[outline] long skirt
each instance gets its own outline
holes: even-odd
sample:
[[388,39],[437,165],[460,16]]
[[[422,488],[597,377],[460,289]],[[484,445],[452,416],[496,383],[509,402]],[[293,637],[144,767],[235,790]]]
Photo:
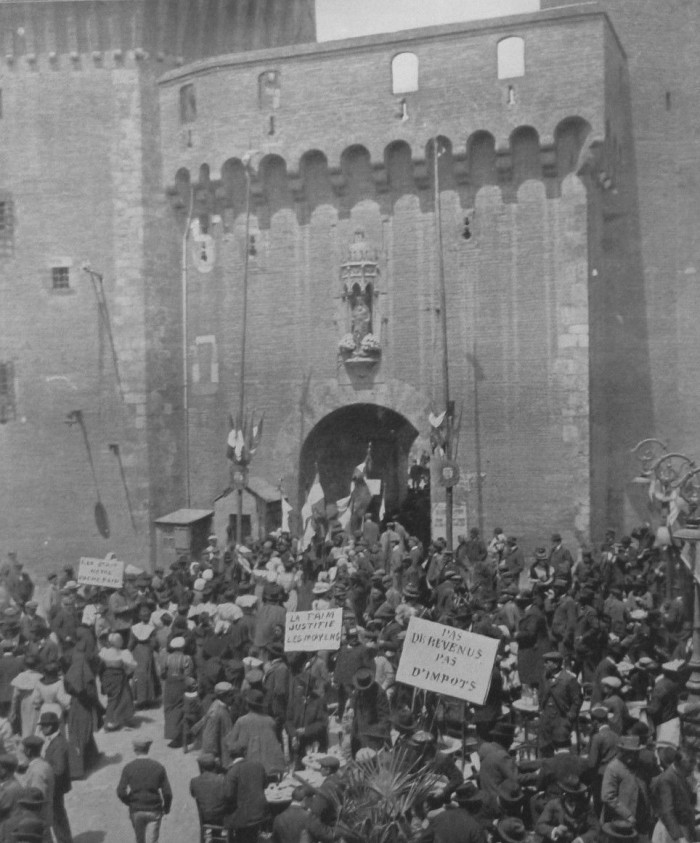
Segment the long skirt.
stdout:
[[145,706],[154,703],[160,694],[160,682],[156,672],[156,666],[153,649],[149,643],[137,643],[132,652],[137,665],[134,675],[134,693],[136,705]]
[[107,696],[107,705],[105,715],[105,727],[112,729],[119,728],[128,724],[134,716],[134,703],[128,675],[124,668],[107,666],[101,676],[101,684],[103,693]]
[[97,712],[94,704],[85,704],[78,696],[73,696],[69,710],[67,728],[68,732],[69,762],[71,779],[80,779],[85,777],[87,771],[97,758],[98,752],[94,737],[97,718]]
[[164,735],[166,740],[176,740],[182,738],[183,729],[185,684],[184,679],[166,679],[163,688],[164,722]]

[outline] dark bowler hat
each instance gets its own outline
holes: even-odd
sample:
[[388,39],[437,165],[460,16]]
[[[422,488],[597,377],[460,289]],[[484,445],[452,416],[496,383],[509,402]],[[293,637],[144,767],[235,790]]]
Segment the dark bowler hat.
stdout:
[[22,740],[23,746],[27,749],[41,749],[44,743],[44,739],[38,735],[29,735]]
[[332,772],[337,772],[340,766],[340,761],[336,756],[328,755],[319,760],[318,764],[320,769],[328,769]]
[[508,741],[512,743],[515,733],[515,728],[512,724],[504,722],[497,722],[490,734],[490,737],[499,741]]
[[507,817],[498,822],[496,828],[499,838],[502,843],[524,843],[527,839],[527,831],[524,824],[520,819],[512,817]]
[[407,706],[399,711],[392,721],[396,729],[400,732],[413,732],[417,727],[418,723],[415,719],[411,710]]
[[246,701],[248,708],[254,711],[261,711],[264,705],[264,695],[262,691],[257,689],[250,689],[246,696]]
[[578,776],[574,774],[563,777],[565,778],[559,782],[560,789],[566,794],[571,795],[582,795],[586,793],[587,789]]
[[562,537],[560,533],[556,532],[552,534],[551,539],[552,542],[557,543],[562,541]]
[[45,711],[41,713],[39,720],[39,725],[44,726],[48,725],[57,726],[59,725],[59,718],[57,713],[53,711]]
[[357,670],[353,678],[353,684],[356,689],[362,691],[370,688],[374,681],[374,674],[369,668],[363,667]]
[[454,799],[460,807],[464,807],[471,811],[477,812],[483,804],[484,797],[483,792],[479,790],[475,782],[471,781],[467,781],[457,787],[453,795]]
[[523,791],[517,782],[511,781],[504,781],[498,789],[497,795],[500,802],[505,806],[513,806],[517,805],[523,800],[524,796]]
[[8,753],[0,754],[0,766],[4,769],[9,770],[14,772],[18,766],[18,760],[16,755]]
[[145,737],[136,738],[132,739],[132,745],[135,750],[148,750],[152,743],[152,739]]
[[571,742],[571,734],[568,728],[562,725],[558,725],[553,729],[551,738],[554,745],[560,747],[569,746]]
[[547,550],[543,547],[538,547],[535,552],[535,558],[538,560],[547,560],[548,556]]
[[638,833],[635,828],[630,822],[623,820],[616,820],[603,824],[602,829],[609,843],[615,841],[626,841],[626,843],[633,843],[638,840]]
[[273,658],[280,658],[284,656],[284,645],[280,642],[274,641],[267,644],[265,648],[269,655]]

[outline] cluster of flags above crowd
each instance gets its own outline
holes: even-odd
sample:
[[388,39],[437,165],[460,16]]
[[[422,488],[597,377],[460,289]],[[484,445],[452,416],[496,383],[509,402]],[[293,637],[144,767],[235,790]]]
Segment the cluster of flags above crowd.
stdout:
[[[381,494],[381,480],[366,477],[372,468],[371,445],[370,441],[364,461],[355,467],[350,483],[349,495],[335,502],[326,502],[318,470],[301,511],[303,530],[301,549],[307,549],[316,535],[330,533],[335,522],[344,530],[358,526],[368,509],[373,497]],[[383,496],[379,515],[381,520],[384,516],[384,500]]]

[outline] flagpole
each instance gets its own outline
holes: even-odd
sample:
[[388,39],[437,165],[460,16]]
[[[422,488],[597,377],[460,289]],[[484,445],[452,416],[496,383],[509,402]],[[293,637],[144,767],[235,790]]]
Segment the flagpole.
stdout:
[[[439,174],[438,160],[439,156],[439,139],[436,135],[433,142],[434,188],[435,220],[436,226],[441,325],[442,341],[442,367],[443,397],[446,414],[445,420],[446,424],[445,456],[447,460],[451,460],[452,420],[452,411],[450,399],[449,378],[447,319],[447,301],[443,251]],[[447,549],[451,551],[453,547],[453,491],[452,486],[447,486],[445,490],[445,526]]]
[[[247,328],[247,309],[248,295],[250,218],[251,214],[250,202],[251,198],[251,158],[245,162],[246,190],[246,205],[244,255],[243,290],[241,324],[240,382],[239,389],[239,429],[244,430],[245,394],[245,372]],[[242,529],[244,484],[242,481],[238,490],[236,542],[243,545],[243,527]]]

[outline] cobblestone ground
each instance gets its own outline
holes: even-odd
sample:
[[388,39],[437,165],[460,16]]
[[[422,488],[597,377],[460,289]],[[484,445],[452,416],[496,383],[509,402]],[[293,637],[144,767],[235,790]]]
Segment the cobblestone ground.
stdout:
[[73,788],[66,798],[66,804],[75,843],[128,843],[135,840],[128,816],[128,809],[116,797],[116,789],[123,766],[134,757],[131,741],[135,735],[149,737],[154,741],[149,755],[166,767],[174,795],[171,813],[163,819],[160,838],[163,843],[199,843],[199,828],[195,804],[189,793],[189,780],[198,773],[195,752],[185,753],[181,750],[169,749],[163,737],[163,713],[161,707],[137,713],[133,728],[116,732],[98,732],[95,738],[102,756],[99,765],[85,780],[73,782]]

